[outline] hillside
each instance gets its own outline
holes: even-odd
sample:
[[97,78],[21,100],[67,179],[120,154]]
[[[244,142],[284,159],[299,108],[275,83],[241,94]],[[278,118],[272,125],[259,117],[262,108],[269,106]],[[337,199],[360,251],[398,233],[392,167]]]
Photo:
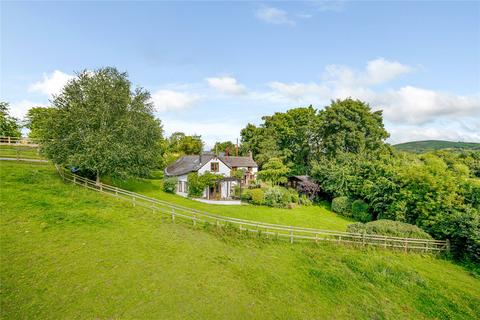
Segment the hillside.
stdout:
[[437,318],[474,319],[480,312],[480,279],[454,263],[433,256],[323,244],[319,245],[269,241],[179,224],[174,224],[150,211],[131,206],[122,201],[61,182],[51,165],[0,161],[1,250],[1,317],[5,319],[186,319],[367,319],[426,319]]
[[427,140],[423,141],[414,141],[393,145],[394,148],[401,151],[411,152],[418,153],[423,153],[438,150],[446,149],[469,150],[480,150],[480,143],[468,142],[458,142],[438,140]]

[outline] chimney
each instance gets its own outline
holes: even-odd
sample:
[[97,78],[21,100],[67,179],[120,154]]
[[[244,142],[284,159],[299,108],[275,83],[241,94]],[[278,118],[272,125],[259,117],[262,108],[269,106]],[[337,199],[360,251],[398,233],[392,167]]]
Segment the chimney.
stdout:
[[226,147],[225,152],[226,159],[228,160],[229,153],[229,149],[230,148]]
[[253,155],[251,149],[249,152],[249,156],[252,160],[253,159]]

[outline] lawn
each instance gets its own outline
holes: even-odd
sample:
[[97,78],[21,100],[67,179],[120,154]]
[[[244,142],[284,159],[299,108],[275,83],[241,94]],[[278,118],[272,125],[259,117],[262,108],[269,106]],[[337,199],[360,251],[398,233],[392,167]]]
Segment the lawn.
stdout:
[[138,180],[120,181],[116,181],[110,182],[117,186],[132,191],[147,195],[151,197],[208,212],[226,216],[264,222],[295,226],[334,230],[345,231],[347,226],[353,222],[344,217],[338,215],[329,210],[327,204],[311,206],[300,206],[293,209],[289,209],[273,208],[265,206],[243,205],[216,205],[203,203],[176,195],[163,192],[161,187],[162,183],[160,179],[136,179]]
[[408,254],[377,249],[362,249],[324,244],[293,244],[224,233],[220,230],[195,229],[189,225],[172,223],[151,212],[110,197],[61,182],[51,164],[34,164],[0,161],[1,251],[1,310],[1,318],[6,319],[385,319],[476,319],[480,311],[480,279],[452,262],[428,255]]
[[0,157],[13,158],[36,159],[41,159],[44,158],[40,155],[37,147],[25,146],[4,145],[0,145]]

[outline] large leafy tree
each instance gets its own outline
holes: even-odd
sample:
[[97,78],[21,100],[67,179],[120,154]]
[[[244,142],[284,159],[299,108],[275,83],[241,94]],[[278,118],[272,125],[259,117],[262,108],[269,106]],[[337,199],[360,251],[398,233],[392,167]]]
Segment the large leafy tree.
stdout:
[[226,154],[227,153],[230,155],[235,155],[237,151],[237,146],[233,143],[230,141],[225,141],[223,142],[216,142],[213,148],[212,147],[212,151],[218,154],[222,152]]
[[94,174],[98,183],[101,175],[124,176],[145,176],[156,166],[159,159],[160,145],[162,141],[162,129],[160,121],[153,118],[153,106],[150,101],[150,93],[140,88],[132,89],[126,73],[120,72],[114,68],[108,67],[93,71],[85,71],[81,72],[63,88],[62,92],[52,100],[52,106],[55,110],[47,122],[48,131],[45,135],[43,144],[46,155],[55,163],[72,166]]
[[25,117],[25,121],[24,126],[30,130],[28,136],[33,139],[41,139],[45,137],[49,129],[48,126],[48,121],[53,115],[56,110],[55,108],[37,107],[32,107],[34,108],[29,109]]
[[278,185],[279,183],[283,183],[287,182],[287,175],[289,172],[289,168],[285,165],[283,163],[280,158],[270,158],[264,165],[261,171],[258,172],[258,176],[260,180],[273,183],[271,185]]
[[174,132],[168,139],[168,150],[173,153],[182,154],[192,155],[201,153],[203,149],[203,141],[201,140],[201,136],[195,135],[189,136],[182,132]]
[[332,101],[331,105],[327,107],[319,112],[319,120],[316,132],[322,153],[328,156],[334,156],[340,153],[356,153],[354,154],[377,152],[386,148],[384,141],[389,137],[388,132],[384,129],[382,111],[372,111],[369,105],[359,100],[349,99]]
[[6,102],[0,102],[0,136],[17,137],[21,137],[20,125],[18,119],[12,117],[9,113],[9,104]]

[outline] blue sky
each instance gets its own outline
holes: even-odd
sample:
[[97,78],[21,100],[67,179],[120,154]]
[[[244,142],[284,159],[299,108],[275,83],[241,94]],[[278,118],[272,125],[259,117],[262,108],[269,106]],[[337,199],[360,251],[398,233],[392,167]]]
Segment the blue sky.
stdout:
[[294,107],[312,104],[321,109],[332,99],[351,96],[369,102],[373,108],[384,110],[386,128],[391,132],[390,143],[417,139],[444,139],[480,142],[480,2],[372,2],[316,1],[311,2],[1,2],[1,99],[9,102],[15,115],[20,117],[33,105],[48,105],[49,100],[76,71],[111,66],[128,72],[132,82],[149,90],[156,108],[156,116],[162,120],[167,134],[176,131],[201,134],[209,146],[216,140],[233,140],[239,136],[239,130],[249,122],[259,123],[262,116]]

